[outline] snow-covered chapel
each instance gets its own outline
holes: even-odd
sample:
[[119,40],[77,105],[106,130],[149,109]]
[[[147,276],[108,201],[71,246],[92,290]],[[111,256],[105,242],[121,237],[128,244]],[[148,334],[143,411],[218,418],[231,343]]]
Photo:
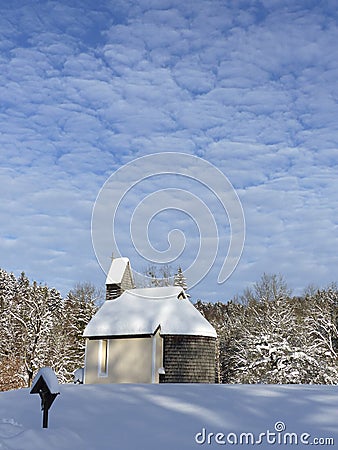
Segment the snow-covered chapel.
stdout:
[[86,353],[84,373],[84,383],[156,383],[163,382],[178,383],[182,382],[193,383],[215,383],[215,361],[216,331],[191,303],[182,287],[176,286],[144,288],[138,289],[134,288],[133,278],[128,258],[118,258],[113,260],[106,281],[106,301],[89,323],[83,333],[86,340]]

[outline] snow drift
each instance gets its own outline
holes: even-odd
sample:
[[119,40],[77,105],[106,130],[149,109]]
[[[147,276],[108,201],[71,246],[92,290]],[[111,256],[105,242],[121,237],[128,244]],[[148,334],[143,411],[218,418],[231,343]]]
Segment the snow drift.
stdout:
[[[338,388],[334,386],[296,385],[189,385],[185,384],[135,385],[122,384],[118,385],[60,385],[60,394],[50,410],[50,423],[48,429],[41,429],[40,399],[30,394],[28,389],[0,393],[0,450],[109,450],[113,449],[124,450],[175,450],[206,448],[218,448],[222,445],[251,449],[253,443],[259,448],[271,448],[277,445],[283,448],[309,448],[307,444],[325,443],[324,448],[333,448],[332,442],[338,443]],[[290,442],[287,433],[298,439],[298,445]],[[308,435],[306,444],[301,442],[301,435]]]

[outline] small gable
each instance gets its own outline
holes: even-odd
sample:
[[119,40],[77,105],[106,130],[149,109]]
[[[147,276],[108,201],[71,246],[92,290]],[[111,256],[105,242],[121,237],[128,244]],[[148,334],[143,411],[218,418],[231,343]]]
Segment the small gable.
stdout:
[[125,258],[119,258],[113,259],[107,276],[106,283],[106,300],[111,300],[115,299],[121,295],[125,290],[130,289],[134,287],[132,272],[130,264],[129,259],[124,257]]

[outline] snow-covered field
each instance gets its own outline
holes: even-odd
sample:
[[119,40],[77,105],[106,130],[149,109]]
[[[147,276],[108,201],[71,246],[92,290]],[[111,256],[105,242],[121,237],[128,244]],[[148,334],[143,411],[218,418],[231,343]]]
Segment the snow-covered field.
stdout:
[[[187,449],[231,447],[250,448],[308,448],[309,444],[322,443],[321,448],[335,448],[338,444],[338,386],[207,385],[187,384],[136,385],[120,384],[116,385],[60,385],[60,392],[49,413],[49,429],[41,429],[40,399],[38,395],[30,395],[27,389],[0,393],[0,449],[33,450],[113,450],[183,450]],[[326,438],[334,438],[335,445],[330,441]]]

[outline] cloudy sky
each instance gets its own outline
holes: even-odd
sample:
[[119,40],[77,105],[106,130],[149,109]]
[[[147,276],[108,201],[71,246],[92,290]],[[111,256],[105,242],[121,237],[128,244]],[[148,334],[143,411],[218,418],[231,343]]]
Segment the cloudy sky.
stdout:
[[[222,171],[237,192],[245,214],[246,238],[243,253],[236,269],[224,284],[217,284],[217,279],[229,242],[229,223],[222,221],[221,206],[205,194],[204,201],[218,225],[220,245],[210,272],[192,291],[193,299],[226,300],[260,278],[263,272],[283,274],[296,295],[309,284],[324,286],[337,279],[338,255],[338,13],[336,1],[264,0],[260,1],[174,0],[13,0],[0,5],[0,161],[1,203],[0,266],[17,274],[24,270],[30,278],[55,287],[65,294],[78,282],[88,281],[98,286],[104,286],[105,276],[95,256],[91,238],[91,218],[95,199],[106,180],[118,169],[140,157],[165,152],[184,153],[200,157]],[[167,235],[174,227],[185,231],[185,249],[171,266],[186,268],[198,253],[199,216],[196,220],[187,214],[180,198],[177,213],[169,200],[169,209],[158,214],[149,226],[149,238],[155,248],[162,250],[168,246]],[[139,272],[147,265],[133,247],[128,223],[143,194],[148,196],[164,187],[177,186],[177,177],[157,175],[147,180],[146,186],[133,188],[116,231],[124,256],[130,256],[133,265]],[[193,179],[180,180],[178,187],[199,197],[201,184],[195,171]],[[170,170],[187,170],[180,158],[168,158]]]

